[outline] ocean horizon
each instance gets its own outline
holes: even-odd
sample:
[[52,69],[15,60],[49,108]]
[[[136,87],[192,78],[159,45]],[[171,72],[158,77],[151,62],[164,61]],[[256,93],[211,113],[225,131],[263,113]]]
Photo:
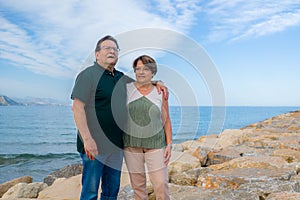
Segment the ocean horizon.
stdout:
[[[70,164],[81,163],[80,157],[76,150],[76,129],[71,108],[71,106],[0,106],[0,134],[1,138],[0,145],[0,183],[23,176],[32,176],[34,182],[42,182],[47,175]],[[176,106],[170,106],[170,113],[173,131],[173,143],[180,143],[187,140],[192,140],[204,135],[217,134],[226,129],[239,129],[249,125],[281,114],[299,110],[300,106],[237,106],[219,107],[201,106],[197,107],[191,106],[184,107]]]

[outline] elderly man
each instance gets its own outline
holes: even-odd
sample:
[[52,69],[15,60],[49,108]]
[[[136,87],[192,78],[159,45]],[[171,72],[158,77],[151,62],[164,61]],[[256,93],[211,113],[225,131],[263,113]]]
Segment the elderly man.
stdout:
[[[81,200],[94,200],[98,199],[98,190],[101,178],[101,200],[109,199],[110,200],[117,199],[120,185],[120,180],[123,155],[123,132],[126,121],[126,83],[133,81],[132,79],[126,76],[121,72],[114,68],[118,60],[119,47],[116,39],[108,35],[99,40],[95,49],[95,53],[96,63],[80,72],[76,79],[71,96],[73,103],[72,111],[73,109],[75,123],[78,130],[77,145],[77,149],[81,155],[83,167],[82,178],[82,183]],[[164,94],[167,99],[167,89],[162,86],[157,88],[164,90]]]

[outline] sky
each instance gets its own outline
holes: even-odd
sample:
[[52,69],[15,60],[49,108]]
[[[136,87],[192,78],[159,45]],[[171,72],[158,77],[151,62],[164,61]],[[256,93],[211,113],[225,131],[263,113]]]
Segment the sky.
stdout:
[[71,103],[70,96],[76,75],[85,67],[93,63],[93,51],[98,40],[108,34],[117,38],[121,50],[116,68],[135,78],[131,69],[131,64],[135,57],[142,54],[148,54],[155,58],[159,66],[158,73],[154,79],[163,81],[170,91],[170,105],[210,105],[243,106],[300,106],[299,88],[300,84],[300,60],[299,56],[300,48],[300,0],[254,0],[250,1],[234,0],[229,1],[221,0],[204,1],[200,0],[156,0],[144,1],[132,0],[112,1],[94,0],[87,1],[71,0],[56,1],[50,0],[37,1],[33,0],[0,0],[0,94],[13,98],[37,97],[58,99],[63,102]]

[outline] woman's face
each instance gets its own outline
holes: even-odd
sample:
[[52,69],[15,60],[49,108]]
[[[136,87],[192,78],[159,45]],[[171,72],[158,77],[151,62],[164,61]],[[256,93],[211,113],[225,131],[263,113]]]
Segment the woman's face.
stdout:
[[136,81],[141,84],[145,84],[150,83],[152,78],[153,78],[154,74],[152,72],[149,68],[150,67],[145,66],[142,62],[141,60],[138,60],[135,70],[136,77]]

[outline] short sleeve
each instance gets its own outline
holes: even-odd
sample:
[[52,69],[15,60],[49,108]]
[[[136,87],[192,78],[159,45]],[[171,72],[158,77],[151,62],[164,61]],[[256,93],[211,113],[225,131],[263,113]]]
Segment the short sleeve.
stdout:
[[92,89],[92,82],[91,78],[87,72],[88,71],[82,71],[77,77],[72,91],[71,98],[72,100],[77,99],[78,99],[84,103],[87,104],[91,95]]

